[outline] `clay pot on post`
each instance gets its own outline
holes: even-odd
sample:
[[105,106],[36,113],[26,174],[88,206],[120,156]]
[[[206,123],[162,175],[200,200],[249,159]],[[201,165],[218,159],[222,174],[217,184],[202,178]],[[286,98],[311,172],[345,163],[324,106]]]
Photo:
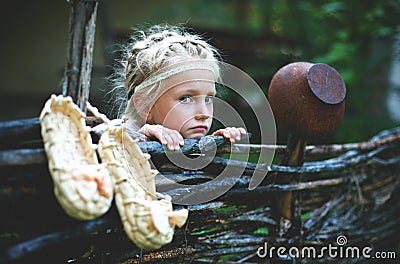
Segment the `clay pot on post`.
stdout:
[[[337,129],[344,116],[345,104],[346,87],[342,77],[335,69],[326,64],[316,64],[305,62],[296,62],[287,65],[279,69],[273,77],[270,84],[268,92],[268,99],[274,114],[275,121],[290,132],[287,144],[287,151],[280,165],[293,166],[302,166],[304,159],[304,150],[306,143],[306,139],[316,139],[325,137]],[[300,219],[294,219],[293,192],[285,192],[278,195],[276,204],[278,220],[280,224],[279,231],[281,235],[286,234],[296,223]],[[290,175],[278,175],[276,183],[280,184],[297,183],[300,179],[295,179]]]

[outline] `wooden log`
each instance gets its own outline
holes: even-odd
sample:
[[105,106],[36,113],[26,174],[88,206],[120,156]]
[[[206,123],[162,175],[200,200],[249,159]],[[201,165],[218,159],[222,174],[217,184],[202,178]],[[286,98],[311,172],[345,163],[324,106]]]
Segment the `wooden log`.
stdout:
[[0,139],[9,137],[10,135],[19,136],[23,135],[24,136],[33,135],[35,138],[40,132],[40,122],[39,118],[31,118],[29,119],[14,120],[12,121],[0,122]]
[[[306,162],[301,166],[296,167],[288,166],[259,164],[227,159],[219,157],[214,157],[209,165],[203,169],[203,171],[197,172],[199,179],[209,179],[213,177],[199,175],[202,173],[209,175],[215,175],[229,165],[233,170],[237,169],[238,173],[245,176],[252,176],[255,169],[269,173],[273,172],[286,173],[303,174],[307,179],[318,178],[320,173],[326,173],[325,178],[330,178],[333,174],[365,166],[366,164],[378,166],[398,166],[400,163],[400,153],[389,153],[396,150],[395,146],[384,146],[366,153],[350,152],[339,157],[321,161],[313,162]],[[20,150],[0,151],[0,168],[2,172],[1,182],[16,181],[22,181],[31,177],[31,173],[26,173],[26,171],[12,170],[6,169],[18,166],[23,167],[41,165],[46,165],[46,157],[43,149],[18,149]],[[181,179],[195,179],[194,173],[183,174],[185,171],[164,159],[165,163],[161,166],[156,168],[163,173],[168,173],[182,174]],[[154,148],[154,145],[160,144],[156,149],[161,148],[161,144],[153,142],[144,142],[140,145],[143,150]],[[378,157],[386,153],[391,154],[390,158],[386,159]],[[155,155],[154,162],[161,159],[161,155]],[[199,147],[189,146],[188,142],[188,149],[192,150]],[[39,184],[43,178],[37,178]],[[266,179],[270,179],[272,174],[269,174]],[[191,144],[196,145],[196,139]],[[152,146],[147,148],[147,143]]]
[[[400,127],[386,130],[375,136],[368,141],[364,142],[324,145],[314,145],[306,146],[304,155],[308,157],[315,156],[331,156],[338,155],[342,153],[354,150],[362,152],[367,152],[382,146],[400,143]],[[31,144],[20,144],[27,140],[36,140],[35,147],[41,146],[40,123],[39,118],[33,118],[29,119],[19,120],[4,122],[0,122],[0,149],[7,149],[20,148],[33,145]],[[238,154],[242,153],[259,154],[261,150],[274,151],[276,155],[285,153],[286,149],[286,145],[240,144],[240,142],[232,145],[221,137],[213,137],[217,146],[217,154],[226,154],[233,153]],[[154,141],[144,143],[139,141],[142,150],[147,149],[147,152],[152,155],[165,154],[165,149],[159,142]],[[184,154],[188,154],[192,151],[199,153],[199,147],[191,145],[200,142],[197,140],[185,140],[185,144],[181,150]],[[99,124],[100,120],[94,120],[93,117],[86,117],[87,125]]]
[[86,112],[86,106],[89,96],[93,59],[93,51],[95,35],[96,18],[98,2],[97,0],[70,0],[71,5],[72,5],[70,18],[69,41],[66,66],[64,75],[63,92],[63,96],[71,96],[73,100],[80,108],[84,112]]
[[36,140],[41,138],[40,135],[40,122],[39,118],[32,118],[30,119],[14,120],[12,121],[0,122],[0,149],[11,149],[20,148],[24,146],[22,143],[28,141]]
[[[36,148],[34,149],[21,149],[0,151],[0,166],[28,165],[32,165],[47,162],[47,160],[43,148]],[[193,154],[198,154],[209,151],[222,144],[226,141],[222,136],[213,137],[209,136],[201,139],[185,139],[185,145],[181,147],[180,151],[184,154],[188,155]],[[149,142],[139,142],[137,143],[143,152],[148,153],[151,155],[163,155],[166,153],[165,149],[163,145],[157,141],[151,141]]]
[[40,148],[36,149],[22,149],[10,150],[0,151],[0,167],[3,166],[7,166],[22,165],[20,166],[39,164],[47,162],[47,160],[45,154],[44,149]]
[[[221,136],[208,136],[200,139],[198,138],[188,139],[184,139],[184,144],[179,151],[186,155],[195,154],[199,154],[203,152],[207,152],[213,150],[214,148],[217,152],[216,148],[220,146],[227,141]],[[142,151],[151,155],[165,155],[166,151],[165,147],[158,141],[152,141],[148,142],[137,142],[138,146],[140,147]],[[167,153],[175,153],[170,151]]]
[[[21,260],[26,260],[35,256],[33,253],[38,253],[46,248],[50,248],[61,244],[65,244],[69,241],[75,241],[75,243],[78,238],[82,239],[85,235],[88,236],[92,233],[102,231],[106,229],[109,225],[109,221],[106,217],[88,222],[84,222],[80,224],[76,223],[76,226],[70,229],[42,235],[7,248],[0,255],[0,263],[6,263],[10,261]],[[54,254],[46,253],[46,255],[51,259],[55,258]],[[67,257],[67,255],[62,257]]]

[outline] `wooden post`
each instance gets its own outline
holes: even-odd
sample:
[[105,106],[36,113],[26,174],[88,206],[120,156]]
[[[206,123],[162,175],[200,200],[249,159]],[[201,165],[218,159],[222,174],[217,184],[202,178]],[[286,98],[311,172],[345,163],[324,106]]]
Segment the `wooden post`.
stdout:
[[67,59],[64,76],[63,91],[63,96],[71,96],[74,102],[79,106],[82,111],[86,112],[86,103],[89,97],[90,84],[93,60],[93,51],[95,35],[96,16],[98,3],[98,0],[67,0],[72,6],[71,10],[69,34],[69,44],[67,54]]
[[[279,236],[296,236],[301,237],[301,223],[298,205],[299,194],[291,191],[283,192],[276,195],[275,213],[276,221],[279,223],[277,232]],[[281,162],[281,166],[292,166],[299,167],[303,165],[304,161],[304,153],[306,145],[306,140],[303,138],[296,135],[290,134],[287,143],[285,154]],[[276,184],[297,184],[300,180],[300,175],[298,174],[282,173],[276,180]]]

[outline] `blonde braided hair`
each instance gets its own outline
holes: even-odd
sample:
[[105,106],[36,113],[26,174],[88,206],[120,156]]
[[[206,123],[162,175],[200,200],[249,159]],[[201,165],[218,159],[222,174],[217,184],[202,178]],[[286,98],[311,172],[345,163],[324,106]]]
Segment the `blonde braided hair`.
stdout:
[[[214,73],[215,81],[220,80],[220,69],[218,63],[220,59],[218,51],[199,36],[187,32],[184,28],[167,26],[154,26],[146,31],[139,31],[137,35],[132,35],[130,43],[125,47],[123,57],[120,63],[121,66],[114,81],[117,80],[115,89],[119,89],[123,88],[124,92],[117,102],[121,104],[120,111],[123,110],[125,119],[131,119],[137,127],[129,129],[137,130],[140,127],[145,124],[145,117],[142,113],[147,113],[158,98],[164,92],[161,88],[161,84],[162,80],[185,70],[198,68],[210,70]],[[172,68],[181,63],[192,62],[191,66],[185,66],[163,75],[158,73],[162,70],[165,74],[165,69]],[[142,102],[139,104],[134,104],[132,99],[133,95]],[[207,65],[202,64],[206,61]],[[150,81],[149,77],[153,77]]]

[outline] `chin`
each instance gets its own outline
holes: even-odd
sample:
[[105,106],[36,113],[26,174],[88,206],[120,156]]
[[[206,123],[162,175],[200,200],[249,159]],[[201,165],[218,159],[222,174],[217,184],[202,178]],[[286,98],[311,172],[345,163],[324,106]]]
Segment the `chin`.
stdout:
[[190,138],[200,138],[205,136],[205,134],[201,133],[190,133],[190,134],[184,137],[185,138],[189,139]]

